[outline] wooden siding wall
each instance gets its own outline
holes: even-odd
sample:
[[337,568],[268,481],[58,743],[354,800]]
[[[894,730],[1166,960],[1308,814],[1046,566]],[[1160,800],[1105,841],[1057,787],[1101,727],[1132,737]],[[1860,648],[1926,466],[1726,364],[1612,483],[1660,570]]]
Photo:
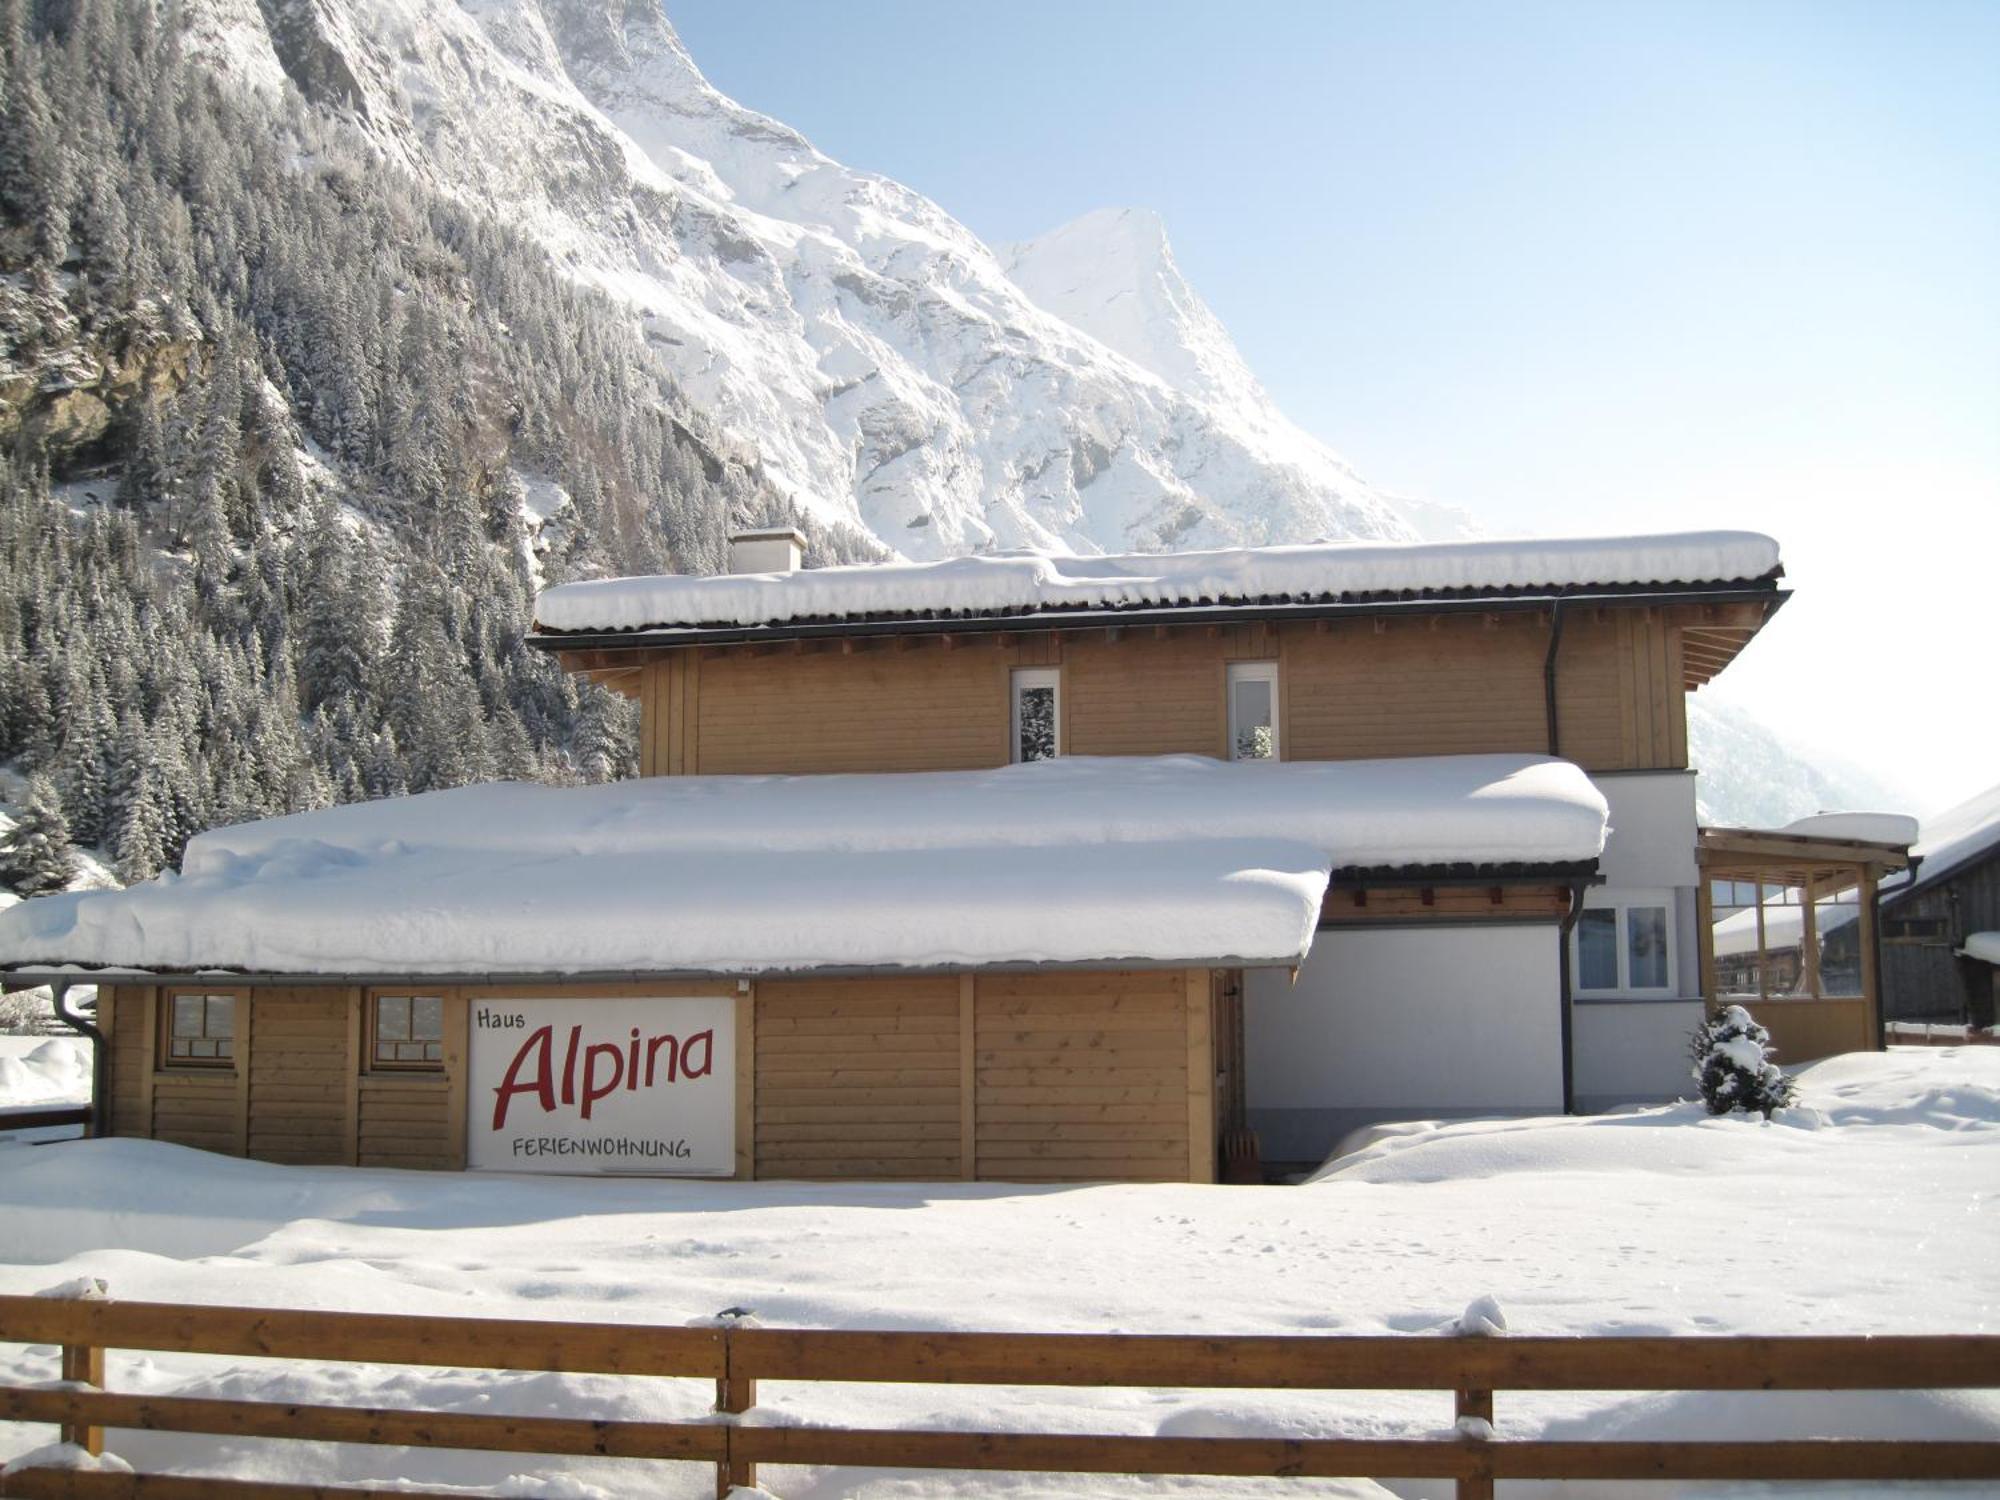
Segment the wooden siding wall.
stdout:
[[247,1154],[265,1160],[300,1163],[337,1163],[347,1161],[348,1080],[356,1070],[350,1047],[349,1009],[353,1001],[344,991],[258,989],[251,1000],[253,1040],[248,1050]]
[[756,990],[754,1108],[755,1171],[759,1177],[954,1179],[962,1175],[958,980],[945,978],[764,982]]
[[1757,1023],[1769,1030],[1774,1057],[1786,1069],[1841,1053],[1877,1050],[1877,1041],[1865,998],[1805,1000],[1775,998],[1742,1002]]
[[150,1084],[153,1026],[151,990],[143,986],[101,986],[96,1021],[108,1038],[108,1118],[99,1123],[104,1134],[144,1137],[151,1136]]
[[237,989],[236,1067],[225,1070],[166,1069],[155,1066],[162,989],[117,985],[100,1000],[100,1020],[110,1041],[109,1132],[287,1163],[457,1168],[464,1162],[463,1096],[465,1003],[453,993],[446,995],[446,1070],[442,1075],[370,1073],[362,1065],[364,997],[360,989],[325,986]]
[[[1209,969],[763,981],[739,999],[738,1175],[769,1178],[1066,1181],[1105,1180],[1214,1180],[1216,1135],[1214,987]],[[99,1006],[111,1042],[111,1131],[277,1161],[455,1169],[464,1165],[468,1010],[480,999],[524,991],[447,988],[443,1074],[370,1073],[362,1069],[364,994],[334,987],[258,990],[238,1014],[238,1068],[208,1072],[154,1068],[159,990],[112,987]],[[645,996],[666,986],[537,987],[537,996]],[[676,993],[735,993],[734,984],[672,985]]]
[[975,1001],[975,1175],[981,1179],[1017,1181],[1129,1180],[1140,1181],[1213,1180],[1213,1123],[1191,1148],[1191,1090],[1213,1107],[1210,980],[1207,970],[981,977]]
[[[1063,673],[1062,728],[1065,754],[1226,754],[1226,667],[1233,659],[1280,662],[1280,745],[1287,759],[1344,759],[1456,753],[1544,751],[1548,741],[1543,669],[1552,628],[1548,616],[1524,613],[1064,632],[705,648],[669,652],[640,669],[644,774],[808,773],[980,768],[1008,760],[1012,669],[1056,665]],[[1561,752],[1590,770],[1683,768],[1687,761],[1680,625],[1663,612],[1591,608],[1566,617],[1558,670]]]

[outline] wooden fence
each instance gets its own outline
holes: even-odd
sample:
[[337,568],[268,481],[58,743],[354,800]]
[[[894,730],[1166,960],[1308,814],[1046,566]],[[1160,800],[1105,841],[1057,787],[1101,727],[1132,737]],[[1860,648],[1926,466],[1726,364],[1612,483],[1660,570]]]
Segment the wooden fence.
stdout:
[[[2000,1336],[1862,1337],[1439,1337],[1060,1335],[656,1327],[0,1297],[0,1342],[61,1345],[63,1385],[0,1386],[0,1420],[57,1424],[66,1440],[101,1453],[105,1427],[389,1446],[686,1461],[714,1466],[717,1495],[754,1482],[759,1463],[1167,1475],[1422,1478],[1454,1480],[1461,1500],[1487,1500],[1497,1479],[2000,1480],[2000,1441],[1540,1441],[1485,1436],[1497,1391],[1796,1390],[2000,1387]],[[1453,1435],[1411,1439],[1188,1437],[742,1425],[761,1380],[1100,1387],[1452,1391],[1461,1422]],[[105,1348],[264,1358],[687,1378],[714,1382],[714,1414],[701,1420],[662,1422],[349,1407],[116,1393],[103,1389]],[[138,1497],[142,1500],[316,1500],[366,1492],[335,1487],[37,1468],[6,1476],[0,1495],[26,1497]]]
[[92,1111],[89,1105],[59,1105],[43,1107],[23,1107],[0,1110],[0,1132],[70,1126],[89,1127]]

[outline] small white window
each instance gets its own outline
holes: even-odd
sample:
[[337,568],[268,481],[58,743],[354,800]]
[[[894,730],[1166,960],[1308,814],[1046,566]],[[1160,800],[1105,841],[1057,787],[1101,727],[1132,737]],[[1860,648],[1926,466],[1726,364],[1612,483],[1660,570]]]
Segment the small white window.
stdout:
[[1675,907],[1672,891],[1594,890],[1586,893],[1586,905],[1572,933],[1572,986],[1577,996],[1615,998],[1663,998],[1676,996]]
[[1017,669],[1012,676],[1012,759],[1018,763],[1054,758],[1060,753],[1060,670],[1050,669]]
[[1227,670],[1229,710],[1230,757],[1234,760],[1275,760],[1279,758],[1277,710],[1278,688],[1278,664],[1270,661],[1230,663]]

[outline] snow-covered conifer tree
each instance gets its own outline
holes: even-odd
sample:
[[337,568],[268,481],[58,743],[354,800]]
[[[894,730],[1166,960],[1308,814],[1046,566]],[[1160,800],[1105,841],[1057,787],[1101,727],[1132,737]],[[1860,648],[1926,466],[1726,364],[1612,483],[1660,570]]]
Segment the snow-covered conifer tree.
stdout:
[[75,876],[77,867],[69,828],[53,784],[43,776],[30,778],[26,797],[17,812],[15,825],[0,844],[0,882],[25,897],[63,890]]
[[1768,1119],[1774,1111],[1795,1102],[1795,1085],[1772,1060],[1769,1034],[1742,1006],[1730,1005],[1704,1022],[1695,1031],[1690,1048],[1694,1063],[1693,1073],[1709,1112],[1718,1115],[1736,1111],[1761,1113]]

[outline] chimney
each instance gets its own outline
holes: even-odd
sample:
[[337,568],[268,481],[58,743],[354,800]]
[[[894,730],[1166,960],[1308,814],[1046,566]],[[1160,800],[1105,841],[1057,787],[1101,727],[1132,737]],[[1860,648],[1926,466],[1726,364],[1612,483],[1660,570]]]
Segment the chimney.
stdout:
[[733,575],[759,573],[793,573],[801,568],[806,539],[797,529],[787,527],[735,532],[729,536],[728,572]]

